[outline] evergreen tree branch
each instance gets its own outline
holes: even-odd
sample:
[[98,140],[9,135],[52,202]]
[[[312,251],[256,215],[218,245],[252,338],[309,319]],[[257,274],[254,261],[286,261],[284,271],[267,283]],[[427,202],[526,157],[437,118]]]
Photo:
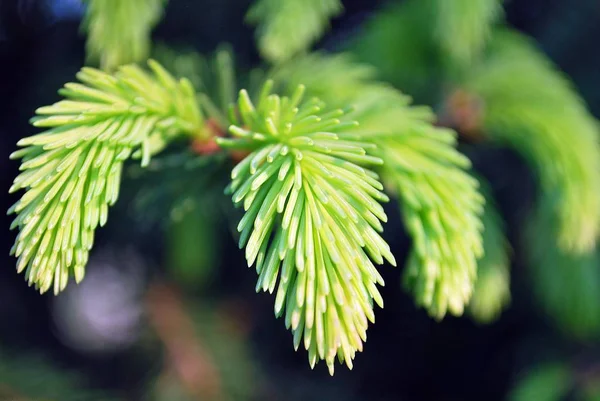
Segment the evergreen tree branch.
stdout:
[[382,164],[380,159],[368,154],[375,147],[370,143],[344,138],[343,130],[354,127],[356,122],[342,120],[344,110],[324,111],[324,105],[318,98],[302,103],[304,87],[300,85],[290,98],[270,94],[272,81],[267,81],[255,106],[244,90],[240,94],[238,106],[241,119],[229,128],[235,139],[218,138],[220,145],[251,150],[251,154],[233,169],[230,189],[235,204],[244,207],[245,213],[237,228],[241,232],[240,247],[245,246],[248,265],[255,265],[259,278],[255,289],[272,292],[277,288],[275,311],[277,316],[285,315],[285,325],[293,331],[295,349],[303,342],[312,368],[318,360],[325,360],[333,375],[335,355],[351,369],[356,350],[361,352],[369,321],[374,322],[373,299],[380,307],[384,304],[376,285],[384,282],[373,263],[382,264],[385,259],[395,265],[395,260],[380,233],[387,218],[380,203],[388,200],[376,175],[367,166]]
[[490,192],[482,178],[478,177],[482,194],[486,197],[485,209],[482,218],[484,229],[483,235],[484,255],[478,262],[477,280],[475,284],[473,295],[469,305],[469,314],[477,321],[483,323],[490,323],[498,318],[501,313],[511,300],[510,285],[510,246],[505,236],[504,229],[504,223],[494,203]]
[[151,46],[151,40],[150,35],[152,30],[162,17],[164,8],[167,0],[84,0],[87,6],[82,27],[88,34],[86,46],[88,61],[97,64],[104,70],[111,71],[122,65],[140,62],[148,57]]
[[380,168],[388,188],[397,192],[403,200],[402,209],[405,224],[413,239],[414,245],[405,274],[405,283],[414,294],[418,304],[427,308],[432,316],[442,318],[448,309],[454,314],[461,315],[471,295],[476,275],[476,259],[482,254],[481,221],[484,200],[477,190],[478,182],[465,171],[470,165],[469,160],[455,150],[456,140],[454,131],[433,127],[434,116],[429,108],[410,106],[411,99],[391,87],[375,80],[373,70],[367,65],[356,63],[347,55],[328,56],[315,54],[294,61],[275,70],[273,76],[287,80],[288,85],[294,85],[303,80],[315,95],[336,106],[352,104],[355,110],[353,117],[361,121],[361,126],[349,131],[377,144],[376,154],[385,162]]
[[258,27],[257,33],[259,48],[264,58],[275,63],[285,61],[295,54],[306,50],[323,35],[328,26],[330,19],[340,14],[344,8],[339,0],[257,0],[247,14],[247,20]]
[[598,124],[570,83],[526,37],[515,32],[497,30],[490,45],[489,55],[485,63],[472,74],[464,85],[481,98],[484,105],[483,127],[491,140],[511,146],[525,157],[537,174],[541,191],[540,210],[550,213],[557,226],[558,243],[562,249],[575,252],[584,252],[593,248],[600,229],[600,149],[598,142]]
[[21,170],[9,192],[25,190],[25,194],[8,212],[18,214],[10,228],[20,228],[12,253],[18,258],[17,271],[24,272],[29,283],[44,293],[54,284],[54,292],[58,293],[66,287],[70,275],[74,275],[77,282],[82,281],[89,252],[93,245],[95,228],[106,224],[109,207],[117,201],[123,163],[131,157],[139,158],[144,166],[173,139],[182,133],[203,136],[202,118],[196,104],[193,89],[187,80],[176,81],[156,62],[151,61],[152,76],[136,66],[124,66],[113,76],[91,68],[83,68],[76,76],[83,83],[68,83],[60,92],[66,99],[36,111],[39,116],[32,120],[34,126],[47,129],[42,133],[20,140],[17,144],[23,148],[11,154],[11,159],[22,159]]
[[404,223],[413,239],[413,249],[410,254],[404,276],[405,286],[414,294],[417,304],[426,308],[431,316],[441,320],[448,312],[454,315],[462,315],[472,293],[477,274],[477,260],[483,253],[481,232],[483,227],[480,216],[483,211],[484,200],[478,191],[478,182],[463,170],[470,168],[470,161],[454,149],[456,139],[453,131],[433,127],[429,122],[416,120],[412,122],[410,128],[389,133],[376,141],[384,159],[384,173],[390,189],[396,190],[402,201],[401,208]]

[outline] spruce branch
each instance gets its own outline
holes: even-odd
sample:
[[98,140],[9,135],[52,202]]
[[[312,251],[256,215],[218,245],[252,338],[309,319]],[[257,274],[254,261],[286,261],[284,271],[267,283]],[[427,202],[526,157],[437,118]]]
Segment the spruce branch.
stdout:
[[260,50],[263,57],[272,62],[277,63],[287,60],[294,55],[308,49],[325,31],[329,24],[329,20],[342,12],[343,8],[340,0],[258,0],[247,13],[247,20],[251,23],[258,26],[257,34]]
[[505,230],[504,223],[494,203],[487,184],[481,177],[477,177],[480,183],[481,191],[486,200],[484,213],[482,219],[484,230],[483,235],[484,255],[478,262],[477,280],[475,284],[473,295],[469,305],[469,314],[477,321],[481,323],[490,323],[496,320],[511,300],[510,285],[510,246],[505,236]]
[[484,200],[478,191],[478,182],[463,170],[470,168],[470,161],[454,149],[456,139],[453,131],[433,127],[430,123],[414,121],[410,128],[383,136],[376,142],[381,150],[381,156],[384,161],[384,175],[391,188],[397,192],[402,201],[401,210],[404,223],[413,239],[413,249],[410,254],[404,276],[404,284],[414,295],[417,304],[426,308],[433,318],[442,319],[447,312],[458,316],[463,314],[465,307],[470,300],[477,275],[477,260],[483,253],[481,232],[483,227],[481,220]]
[[498,30],[494,34],[487,59],[469,78],[463,85],[482,99],[484,105],[483,128],[491,140],[510,146],[523,155],[536,172],[541,192],[540,209],[551,214],[547,218],[553,218],[557,227],[558,243],[563,250],[582,253],[593,248],[600,229],[600,147],[598,143],[598,124],[570,83],[544,55],[523,35],[515,32]]
[[444,53],[452,62],[465,66],[474,61],[482,52],[486,43],[490,36],[493,25],[502,14],[502,0],[432,0],[436,19],[436,23],[434,31],[434,37]]
[[378,167],[389,189],[399,194],[405,224],[415,244],[405,274],[405,283],[414,294],[418,304],[426,307],[433,317],[442,318],[448,309],[455,315],[460,315],[470,298],[476,276],[476,260],[482,254],[481,218],[484,200],[478,191],[478,182],[465,171],[470,165],[470,161],[456,150],[456,136],[453,131],[434,127],[435,117],[429,108],[410,106],[411,99],[393,88],[374,79],[374,70],[367,65],[355,62],[349,55],[332,55],[313,54],[277,68],[271,75],[282,79],[287,78],[288,88],[304,80],[314,95],[335,106],[354,104],[353,117],[361,121],[361,125],[350,130],[377,145],[376,153],[385,163]]
[[164,8],[167,0],[84,0],[87,6],[82,26],[88,35],[86,46],[88,61],[97,64],[104,70],[111,71],[122,65],[139,62],[148,58],[151,46],[151,40],[150,35],[152,30],[162,17]]
[[381,264],[386,260],[395,265],[395,259],[380,233],[387,218],[380,203],[388,200],[378,177],[368,167],[381,164],[382,160],[369,154],[375,146],[345,136],[343,131],[356,126],[356,122],[343,120],[344,110],[325,111],[325,104],[316,98],[302,103],[304,87],[299,85],[290,98],[270,94],[273,81],[267,81],[255,105],[244,90],[240,92],[238,106],[241,119],[229,128],[235,139],[217,139],[222,146],[252,150],[251,154],[233,169],[230,189],[235,205],[243,206],[245,213],[237,228],[241,233],[240,246],[246,248],[246,256],[249,266],[255,265],[259,278],[255,289],[272,292],[276,289],[275,312],[277,316],[285,315],[285,325],[293,331],[296,350],[303,342],[312,368],[318,360],[325,360],[332,375],[336,355],[351,368],[356,351],[362,350],[369,321],[374,322],[373,301],[383,307],[383,301],[376,286],[384,283],[373,262]]
[[20,228],[12,253],[18,258],[17,271],[24,272],[29,283],[44,293],[53,285],[55,294],[64,289],[72,274],[78,283],[83,279],[85,266],[94,241],[94,230],[107,222],[109,207],[117,201],[123,163],[131,157],[139,158],[144,166],[173,139],[180,134],[203,136],[201,116],[196,104],[192,87],[187,80],[177,81],[156,62],[149,61],[153,76],[134,65],[121,67],[114,76],[91,68],[83,68],[76,76],[82,83],[69,83],[58,92],[67,99],[35,111],[39,115],[31,121],[34,126],[47,129],[41,133],[21,140],[17,143],[22,148],[11,155],[11,159],[22,159],[21,170],[9,192],[26,191],[22,198],[12,206],[9,212],[18,214],[10,228]]

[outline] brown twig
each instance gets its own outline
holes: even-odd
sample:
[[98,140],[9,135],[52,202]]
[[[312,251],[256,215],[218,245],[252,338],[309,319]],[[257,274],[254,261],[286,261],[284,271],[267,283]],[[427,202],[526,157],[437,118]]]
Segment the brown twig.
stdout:
[[[194,139],[191,144],[191,147],[193,151],[200,155],[208,155],[223,151],[216,141],[216,137],[226,137],[227,135],[225,130],[220,126],[216,120],[211,118],[207,120],[205,127],[209,135],[207,139]],[[229,153],[232,159],[236,164],[243,160],[248,154],[248,152],[232,150]]]

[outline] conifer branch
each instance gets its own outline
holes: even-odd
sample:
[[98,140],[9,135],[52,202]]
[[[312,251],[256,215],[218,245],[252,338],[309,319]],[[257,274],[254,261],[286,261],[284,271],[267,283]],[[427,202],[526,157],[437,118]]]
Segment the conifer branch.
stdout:
[[464,85],[483,100],[484,107],[483,128],[491,140],[511,146],[524,156],[536,173],[541,191],[539,209],[551,214],[546,219],[552,219],[558,227],[556,231],[559,246],[566,251],[585,252],[593,248],[600,230],[600,148],[598,142],[598,124],[570,83],[544,55],[540,53],[526,37],[515,32],[498,30],[494,35],[486,62],[472,74]]
[[315,41],[319,39],[329,25],[329,20],[342,12],[343,6],[339,0],[258,0],[249,11],[246,19],[253,24],[258,25],[257,35],[259,44],[259,48],[263,57],[272,62],[281,62],[300,52],[307,50]]
[[391,87],[373,79],[374,72],[368,65],[357,63],[346,55],[329,56],[314,54],[277,68],[272,74],[279,78],[287,78],[288,85],[294,85],[303,79],[314,94],[336,106],[351,104],[356,108],[353,117],[361,120],[361,125],[349,131],[377,145],[376,155],[385,162],[379,169],[389,189],[397,192],[402,200],[402,210],[405,224],[415,243],[405,274],[405,283],[414,294],[418,304],[427,308],[433,317],[442,318],[448,309],[455,315],[461,314],[470,298],[476,276],[476,259],[482,255],[481,218],[484,200],[477,190],[478,182],[464,170],[470,167],[470,161],[455,149],[456,140],[454,131],[433,127],[434,117],[429,108],[410,106],[411,99]]
[[299,86],[290,98],[270,94],[272,81],[267,81],[255,106],[244,90],[240,92],[238,107],[241,118],[229,128],[235,139],[217,139],[222,146],[252,150],[251,154],[233,169],[230,189],[234,203],[244,208],[245,214],[237,228],[241,232],[240,247],[245,246],[248,265],[255,265],[259,278],[255,290],[276,291],[275,312],[277,316],[285,315],[285,325],[293,331],[296,350],[303,342],[312,368],[318,360],[325,360],[332,375],[336,356],[350,368],[356,352],[362,350],[369,321],[374,322],[373,299],[380,307],[384,304],[376,284],[383,285],[383,280],[373,263],[396,262],[389,247],[379,235],[387,218],[380,203],[388,200],[376,174],[368,167],[381,164],[382,160],[369,154],[375,147],[369,143],[345,138],[342,131],[356,126],[356,122],[343,120],[344,110],[324,111],[325,104],[316,98],[301,104],[305,87]]
[[478,182],[463,170],[470,167],[470,162],[453,147],[456,139],[453,131],[432,127],[429,123],[415,121],[410,128],[383,136],[376,142],[381,150],[386,180],[402,199],[401,209],[403,220],[414,241],[404,275],[404,284],[414,294],[417,304],[426,308],[432,317],[442,319],[448,311],[454,315],[462,315],[470,299],[477,274],[477,259],[483,255],[481,231],[483,227],[480,216],[483,210],[484,199],[477,190]]
[[25,194],[8,212],[18,214],[10,228],[20,228],[12,253],[18,258],[17,271],[24,272],[29,283],[44,293],[53,285],[55,294],[64,289],[70,276],[74,275],[77,282],[82,281],[89,252],[94,242],[94,229],[107,223],[109,207],[117,201],[123,163],[131,157],[139,158],[143,167],[174,138],[179,134],[202,135],[202,118],[196,104],[194,91],[187,80],[177,81],[156,62],[149,61],[153,76],[136,66],[124,66],[113,76],[91,68],[83,68],[76,76],[82,83],[69,83],[58,92],[67,99],[35,111],[39,115],[31,121],[34,126],[47,129],[41,133],[21,140],[17,143],[22,148],[11,155],[11,159],[22,159],[21,172],[9,191],[26,190]]
[[104,70],[111,71],[119,66],[144,61],[149,55],[151,44],[150,34],[152,30],[162,17],[164,8],[167,0],[84,0],[87,6],[82,27],[88,34],[86,46],[88,61],[96,63]]

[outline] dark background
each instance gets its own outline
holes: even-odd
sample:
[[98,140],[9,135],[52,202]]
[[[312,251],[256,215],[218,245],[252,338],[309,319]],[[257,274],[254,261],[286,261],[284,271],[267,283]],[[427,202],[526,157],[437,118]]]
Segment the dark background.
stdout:
[[[245,267],[242,255],[225,227],[214,236],[222,236],[224,243],[217,276],[208,289],[186,289],[186,296],[193,302],[229,299],[243,305],[252,352],[273,389],[260,399],[289,400],[436,400],[487,401],[502,400],[522,371],[538,361],[557,357],[571,359],[597,360],[598,350],[593,345],[573,341],[557,332],[534,307],[526,282],[527,276],[518,257],[513,264],[513,303],[497,323],[485,327],[476,325],[467,318],[446,318],[441,324],[431,320],[424,311],[415,308],[411,299],[400,287],[401,269],[382,268],[387,285],[383,290],[386,308],[376,312],[377,323],[370,328],[365,351],[357,356],[353,372],[339,366],[334,377],[330,379],[324,366],[309,371],[304,352],[293,353],[290,337],[281,320],[273,319],[270,295],[254,294],[255,272]],[[0,0],[0,194],[7,192],[19,165],[8,160],[17,140],[36,131],[27,123],[35,108],[58,100],[57,89],[71,79],[84,62],[84,38],[80,35],[77,13],[57,17],[44,0]],[[77,370],[92,387],[131,398],[145,399],[140,389],[153,380],[163,355],[159,345],[154,349],[135,345],[120,351],[92,356],[75,351],[59,340],[50,312],[53,295],[38,295],[14,270],[15,260],[8,256],[15,233],[7,231],[12,219],[0,213],[0,349],[16,355],[25,351],[45,355],[59,366]],[[506,18],[511,25],[535,37],[546,52],[573,80],[596,116],[600,116],[600,53],[597,48],[600,35],[600,3],[592,0],[513,0],[506,3]],[[249,66],[258,62],[251,29],[241,22],[250,1],[198,0],[171,0],[164,20],[155,31],[154,38],[165,43],[190,45],[200,51],[211,51],[219,42],[231,42],[241,65]],[[510,151],[480,146],[476,149],[465,148],[475,165],[492,183],[501,210],[509,224],[509,237],[513,238],[534,198],[534,184],[521,159]],[[98,245],[134,246],[148,261],[161,260],[161,233],[135,229],[124,212],[114,211],[109,226],[98,234]],[[328,49],[360,29],[361,22],[384,1],[345,0],[346,14],[334,21],[333,29],[321,43]],[[392,203],[386,207],[390,218],[386,232],[394,253],[401,259],[410,245],[398,218],[397,207]],[[15,196],[0,195],[0,209],[7,210],[16,200]],[[153,266],[146,276],[161,275],[161,269]]]

